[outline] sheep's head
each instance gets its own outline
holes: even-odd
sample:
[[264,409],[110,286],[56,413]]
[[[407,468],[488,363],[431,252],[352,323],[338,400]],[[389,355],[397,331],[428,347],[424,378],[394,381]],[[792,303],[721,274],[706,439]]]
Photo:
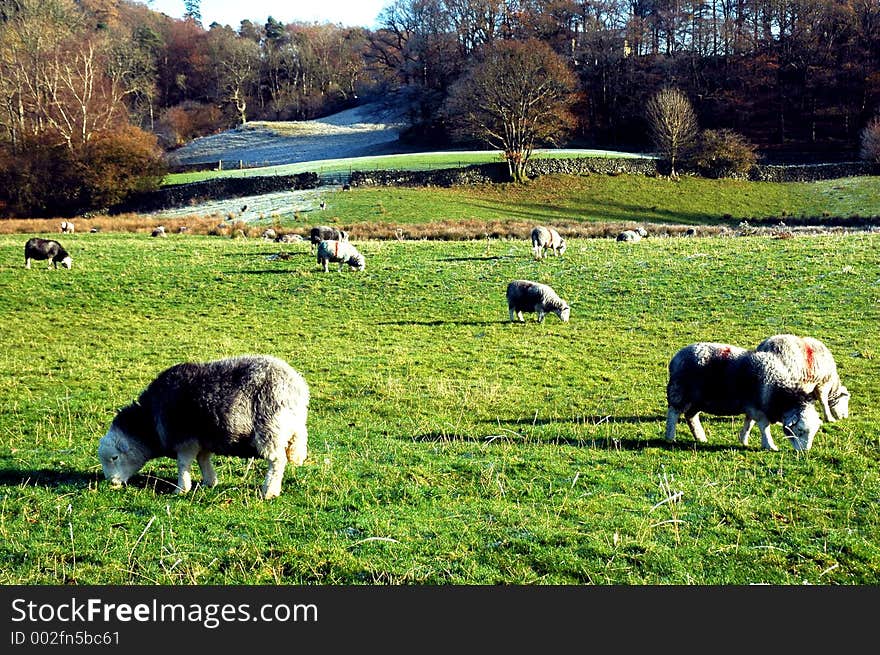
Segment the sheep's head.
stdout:
[[561,239],[558,251],[559,254],[562,255],[566,252],[567,247],[565,239]]
[[841,385],[834,396],[830,399],[829,403],[832,416],[836,419],[840,419],[847,418],[849,414],[849,404],[850,394],[845,386]]
[[142,448],[113,423],[108,432],[99,440],[98,455],[106,479],[115,487],[121,486],[127,482],[130,477],[138,472],[144,465],[148,458]]
[[790,441],[794,449],[798,451],[810,450],[815,435],[821,425],[820,417],[812,402],[807,402],[802,405],[785,413],[783,417],[783,433]]
[[562,308],[556,312],[560,319],[564,322],[568,322],[570,315],[570,307],[567,303]]
[[60,262],[62,266],[66,269],[71,269],[72,265],[72,258],[69,256],[65,256]]
[[365,260],[362,255],[358,254],[351,257],[348,262],[349,266],[359,271],[365,271]]

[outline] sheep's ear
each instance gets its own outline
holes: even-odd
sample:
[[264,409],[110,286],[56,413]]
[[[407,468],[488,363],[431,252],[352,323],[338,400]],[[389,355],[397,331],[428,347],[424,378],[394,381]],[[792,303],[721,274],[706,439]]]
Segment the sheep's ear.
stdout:
[[127,453],[130,449],[129,442],[125,439],[117,438],[115,442],[116,447],[118,451],[122,454]]

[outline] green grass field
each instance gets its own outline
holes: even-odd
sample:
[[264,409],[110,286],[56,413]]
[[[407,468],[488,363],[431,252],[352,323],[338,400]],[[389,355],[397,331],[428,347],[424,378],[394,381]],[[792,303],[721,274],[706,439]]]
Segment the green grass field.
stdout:
[[[139,234],[77,234],[63,240],[75,260],[71,270],[23,269],[23,235],[0,235],[0,315],[4,316],[0,357],[0,584],[803,584],[877,584],[880,579],[880,410],[880,235],[773,238],[651,239],[627,248],[608,239],[572,240],[565,256],[536,263],[525,240],[357,242],[368,261],[365,273],[320,273],[306,246],[191,235],[154,239]],[[178,497],[170,492],[177,473],[171,459],[154,460],[124,490],[111,490],[102,478],[95,450],[117,408],[131,401],[159,371],[175,363],[253,352],[280,355],[304,375],[311,387],[310,454],[305,466],[287,471],[281,497],[265,503],[257,495],[267,467],[264,462],[217,457],[219,486]],[[841,377],[852,393],[850,418],[822,426],[811,451],[799,455],[774,427],[779,453],[738,444],[739,418],[706,418],[709,444],[695,444],[683,424],[677,444],[664,443],[666,363],[677,348],[696,340],[715,340],[750,346],[779,331],[820,337],[834,352]],[[510,279],[523,277],[549,283],[573,305],[571,322],[509,324],[503,290]],[[283,248],[290,259],[269,259]]]

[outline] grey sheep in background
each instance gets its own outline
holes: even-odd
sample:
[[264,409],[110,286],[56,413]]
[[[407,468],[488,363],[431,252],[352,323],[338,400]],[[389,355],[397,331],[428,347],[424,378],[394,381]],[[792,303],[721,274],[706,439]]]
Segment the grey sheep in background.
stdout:
[[365,271],[365,258],[352,244],[346,241],[332,240],[324,240],[319,243],[317,250],[317,262],[322,268],[323,272],[328,272],[329,268],[329,263],[338,263],[341,272],[343,264],[347,264],[353,269],[360,271]]
[[756,421],[762,437],[762,448],[778,451],[770,433],[770,425],[782,422],[784,435],[790,439],[795,450],[809,450],[821,421],[810,397],[802,390],[779,358],[772,353],[751,351],[729,344],[706,342],[699,342],[683,347],[671,359],[668,366],[666,439],[674,442],[679,418],[683,414],[696,441],[706,442],[707,438],[699,419],[700,412],[723,416],[745,415],[745,423],[739,435],[742,444],[747,446],[749,430]]
[[191,490],[191,465],[197,459],[202,475],[202,484],[212,488],[218,480],[210,458],[214,454],[267,459],[270,467],[260,492],[265,499],[279,496],[287,461],[300,466],[307,457],[307,434],[306,423],[309,399],[309,388],[302,376],[283,360],[267,355],[244,355],[202,363],[175,364],[158,375],[133,403],[120,410],[99,443],[98,454],[105,477],[113,486],[122,486],[150,460],[161,457],[177,458],[177,494]]
[[619,242],[637,242],[649,235],[643,227],[639,227],[632,230],[626,230],[618,234],[616,240]]
[[273,241],[277,239],[277,235],[276,231],[272,228],[266,228],[262,233],[261,238],[268,240],[273,240]]
[[536,226],[531,232],[531,240],[535,259],[542,259],[548,249],[556,256],[564,254],[566,250],[566,242],[555,229],[542,226]]
[[334,227],[326,226],[316,226],[311,228],[309,235],[309,240],[313,250],[322,241],[328,240],[345,241],[349,241],[349,234],[345,231]]
[[825,420],[831,422],[848,417],[850,393],[840,380],[835,361],[830,351],[824,343],[812,337],[803,337],[790,334],[779,334],[767,338],[758,345],[756,351],[773,353],[780,358],[802,390],[821,404]]
[[64,268],[69,269],[72,267],[72,259],[69,254],[58,241],[44,239],[35,237],[28,240],[24,246],[25,268],[30,269],[32,260],[49,260],[49,266],[57,269],[60,262]]
[[60,227],[61,233],[70,234],[75,233],[75,226],[73,222],[65,220],[61,222]]
[[302,236],[298,234],[289,233],[280,235],[275,238],[275,242],[286,243],[298,242],[304,240]]
[[514,323],[518,317],[519,322],[524,322],[523,312],[532,313],[537,313],[537,322],[542,323],[546,314],[552,313],[557,315],[563,322],[568,322],[570,315],[570,306],[548,285],[526,280],[514,280],[508,284],[506,294],[509,312],[510,321]]

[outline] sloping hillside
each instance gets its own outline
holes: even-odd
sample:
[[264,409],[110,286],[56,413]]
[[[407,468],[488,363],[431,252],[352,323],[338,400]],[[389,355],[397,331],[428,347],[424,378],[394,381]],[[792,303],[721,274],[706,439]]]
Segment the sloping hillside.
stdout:
[[177,150],[168,158],[172,164],[193,164],[222,161],[232,168],[242,163],[247,166],[288,164],[308,161],[391,153],[396,152],[398,135],[405,123],[400,116],[390,113],[375,103],[350,109],[324,118],[306,121],[271,122],[255,121],[225,132],[197,139]]

